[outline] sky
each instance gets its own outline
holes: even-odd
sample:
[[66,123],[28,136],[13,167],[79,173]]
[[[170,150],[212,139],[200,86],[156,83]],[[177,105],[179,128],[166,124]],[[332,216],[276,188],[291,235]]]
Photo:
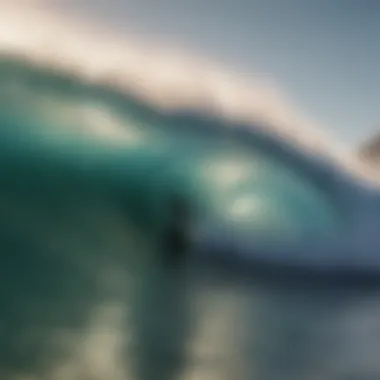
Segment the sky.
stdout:
[[241,74],[266,75],[309,117],[335,138],[350,147],[354,147],[364,140],[380,131],[380,2],[375,0],[189,0],[49,0],[57,9],[71,11],[106,25],[118,32],[160,40],[186,51],[201,55],[223,64]]

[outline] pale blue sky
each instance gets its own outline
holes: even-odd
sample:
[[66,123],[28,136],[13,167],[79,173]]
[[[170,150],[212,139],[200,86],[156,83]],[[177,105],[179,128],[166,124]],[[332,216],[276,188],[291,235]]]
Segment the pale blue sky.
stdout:
[[224,62],[238,70],[250,73],[262,72],[272,77],[303,112],[340,140],[352,146],[380,129],[380,1],[376,0],[181,0],[69,0],[64,3],[110,24],[115,28],[166,40],[174,44]]

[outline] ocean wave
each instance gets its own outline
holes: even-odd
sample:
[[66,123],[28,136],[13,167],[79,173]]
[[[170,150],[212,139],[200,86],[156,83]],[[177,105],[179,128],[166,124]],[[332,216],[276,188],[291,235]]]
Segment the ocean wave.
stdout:
[[[110,34],[96,25],[70,20],[53,12],[29,6],[17,7],[10,2],[0,7],[0,161],[2,180],[0,191],[1,288],[0,293],[0,377],[8,380],[140,379],[176,380],[181,372],[187,377],[215,378],[235,378],[273,372],[293,370],[281,359],[283,351],[289,352],[312,377],[332,378],[336,375],[335,356],[323,349],[320,354],[305,351],[302,341],[289,348],[289,329],[282,318],[301,323],[301,339],[320,347],[320,336],[333,346],[341,344],[341,336],[351,337],[349,328],[341,325],[341,313],[350,305],[357,305],[357,294],[346,301],[347,288],[332,300],[331,290],[323,302],[315,294],[298,297],[304,286],[276,291],[262,291],[263,286],[244,287],[240,269],[247,269],[255,259],[283,264],[295,263],[302,272],[307,265],[332,272],[350,266],[354,270],[378,270],[377,199],[358,196],[356,187],[345,181],[339,186],[323,170],[320,179],[332,202],[312,202],[312,214],[302,214],[296,232],[320,224],[315,215],[330,214],[329,206],[343,205],[351,214],[352,228],[337,236],[343,246],[329,248],[313,240],[306,249],[256,250],[250,235],[233,246],[242,258],[235,278],[230,260],[226,266],[234,281],[220,277],[216,264],[229,241],[225,230],[214,229],[203,247],[210,248],[212,266],[194,269],[198,255],[183,271],[164,264],[156,245],[128,219],[133,199],[126,200],[129,188],[124,181],[136,166],[124,148],[137,142],[158,139],[160,127],[191,136],[186,128],[197,128],[209,142],[224,133],[220,128],[235,129],[245,140],[247,130],[254,141],[265,142],[266,155],[257,168],[248,152],[236,165],[217,166],[222,160],[211,160],[216,173],[214,189],[243,178],[247,168],[259,176],[270,172],[268,186],[257,187],[263,208],[255,198],[241,198],[232,211],[237,214],[251,207],[261,222],[269,214],[269,232],[274,234],[273,219],[282,219],[290,229],[294,220],[279,212],[278,202],[267,202],[270,189],[286,195],[281,199],[282,206],[321,194],[307,180],[317,175],[319,161],[306,165],[308,156],[323,156],[325,165],[339,167],[330,173],[334,178],[347,171],[359,180],[370,184],[376,176],[359,162],[348,157],[329,139],[316,132],[318,128],[302,118],[267,84],[256,81],[250,83],[199,59],[183,57],[159,46],[145,44]],[[273,168],[266,156],[279,154],[285,140],[301,154],[296,166],[303,164],[309,169],[305,181],[291,175],[284,165]],[[365,349],[347,356],[352,369],[358,363],[368,363]],[[144,206],[153,199],[155,177],[145,182]],[[259,132],[282,140],[271,144]],[[322,229],[329,229],[330,218],[322,219]],[[332,329],[322,329],[326,319]],[[290,189],[287,195],[279,183]],[[281,316],[279,322],[267,316]],[[313,368],[327,362],[327,368]]]

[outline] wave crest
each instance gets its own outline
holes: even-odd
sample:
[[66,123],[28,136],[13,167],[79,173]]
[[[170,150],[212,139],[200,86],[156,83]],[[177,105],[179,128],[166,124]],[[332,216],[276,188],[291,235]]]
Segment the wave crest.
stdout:
[[347,154],[343,148],[322,133],[318,127],[302,116],[280,93],[276,87],[269,85],[261,78],[251,80],[240,78],[227,70],[211,64],[198,57],[186,57],[156,44],[147,44],[108,32],[99,26],[77,19],[67,18],[53,11],[34,6],[17,6],[4,4],[0,13],[0,56],[5,57],[16,57],[32,64],[51,69],[85,83],[99,85],[112,91],[122,92],[135,97],[142,102],[169,115],[182,110],[209,115],[238,124],[242,122],[262,129],[289,141],[300,148],[307,154],[313,153],[328,157],[332,162],[355,176],[370,182],[377,181],[375,170],[352,155]]

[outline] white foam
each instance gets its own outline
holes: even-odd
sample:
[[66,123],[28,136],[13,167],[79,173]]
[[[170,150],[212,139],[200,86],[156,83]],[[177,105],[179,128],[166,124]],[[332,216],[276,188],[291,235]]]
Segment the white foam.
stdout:
[[167,112],[183,109],[210,113],[218,117],[238,122],[248,123],[257,128],[271,128],[273,133],[292,142],[307,152],[330,157],[333,163],[340,165],[343,169],[368,183],[380,182],[375,169],[354,157],[322,133],[319,127],[305,118],[281,95],[276,86],[269,85],[259,77],[254,80],[239,78],[227,70],[194,57],[186,57],[154,44],[147,44],[108,32],[101,27],[82,20],[65,17],[52,10],[36,6],[36,1],[17,6],[7,1],[0,6],[0,53],[19,56],[36,64],[55,68],[86,82],[105,86],[134,95],[151,106]]

